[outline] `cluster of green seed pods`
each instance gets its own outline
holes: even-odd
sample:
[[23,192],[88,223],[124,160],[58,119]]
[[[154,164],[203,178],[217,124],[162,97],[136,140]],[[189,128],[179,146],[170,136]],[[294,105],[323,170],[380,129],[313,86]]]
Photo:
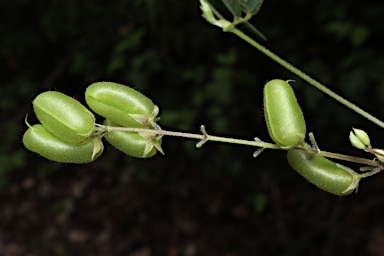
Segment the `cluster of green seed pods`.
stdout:
[[[288,162],[291,167],[311,183],[321,189],[332,194],[340,196],[347,195],[351,193],[357,189],[360,179],[364,176],[355,172],[351,169],[342,165],[336,163],[322,156],[315,154],[304,141],[306,133],[306,126],[303,114],[299,106],[294,93],[288,81],[276,79],[268,82],[264,88],[264,108],[266,121],[269,133],[273,141],[282,148],[288,149],[287,156]],[[364,148],[370,146],[369,141],[365,138],[364,143],[360,140],[354,144]],[[366,137],[358,130],[354,132],[361,137]]]
[[55,91],[49,91],[41,93],[34,99],[33,104],[34,111],[41,124],[30,126],[23,136],[23,142],[26,148],[50,160],[63,163],[88,163],[94,161],[102,154],[104,148],[101,138],[105,137],[108,142],[119,150],[130,156],[142,158],[152,157],[159,151],[163,153],[161,147],[161,137],[154,134],[117,131],[109,126],[132,128],[160,129],[156,122],[159,110],[150,99],[132,88],[120,84],[109,82],[97,82],[88,87],[85,94],[87,103],[94,112],[106,118],[104,129],[95,125],[95,116],[86,107],[74,99],[62,93]]
[[[150,129],[154,128],[158,129],[159,127],[156,122],[159,109],[149,98],[137,91],[129,87],[119,84],[111,82],[98,82],[92,84],[86,89],[85,96],[87,103],[94,112],[106,118],[104,125],[109,126],[132,128],[145,128]],[[163,153],[161,147],[161,138],[157,135],[145,133],[128,132],[111,130],[107,130],[105,136],[106,140],[117,149],[130,156],[142,158],[148,158],[154,156],[159,151]]]
[[48,91],[40,94],[33,100],[33,107],[37,117],[41,124],[29,127],[23,137],[23,144],[30,150],[50,160],[65,163],[88,163],[100,156],[103,150],[103,145],[99,136],[93,136],[95,129],[95,117],[88,109],[79,102],[72,98],[62,93],[54,91]]

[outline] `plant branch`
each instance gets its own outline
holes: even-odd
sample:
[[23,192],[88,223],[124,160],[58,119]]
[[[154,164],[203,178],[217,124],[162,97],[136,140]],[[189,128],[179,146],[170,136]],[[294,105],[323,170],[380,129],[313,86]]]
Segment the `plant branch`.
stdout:
[[218,136],[212,136],[207,134],[205,130],[204,126],[201,126],[201,130],[203,134],[197,134],[171,131],[163,130],[152,129],[134,128],[120,127],[108,126],[97,124],[95,124],[99,127],[105,130],[105,132],[112,131],[136,132],[143,133],[147,133],[161,135],[188,138],[200,140],[196,147],[201,147],[205,142],[209,141],[213,141],[233,144],[237,144],[246,145],[264,148],[273,149],[282,149],[277,145],[272,143],[268,143],[257,140],[253,141],[249,140],[236,139]]
[[[260,51],[273,60],[281,65],[285,68],[301,78],[316,88],[329,96],[344,105],[382,128],[384,128],[384,122],[380,120],[351,102],[330,90],[324,85],[314,79],[305,73],[266,48],[258,43],[243,32],[235,27],[237,25],[240,23],[245,22],[252,16],[241,19],[241,18],[234,21],[235,22],[230,22],[223,18],[223,16],[210,4],[208,0],[200,0],[201,6],[201,10],[203,11],[203,15],[209,23],[222,28],[224,32],[231,32],[233,33]],[[219,18],[219,20],[216,19],[215,16]]]
[[245,41],[269,57],[273,60],[281,65],[285,68],[301,78],[316,88],[334,99],[357,113],[379,126],[379,127],[384,128],[384,122],[380,120],[351,102],[337,94],[332,91],[325,86],[297,68],[288,62],[282,59],[274,53],[258,43],[254,40],[241,31],[235,27],[225,31],[231,32],[238,36]]
[[[211,141],[233,144],[245,145],[257,147],[264,149],[270,149],[289,150],[286,148],[282,148],[276,144],[264,142],[256,138],[253,140],[247,140],[239,139],[208,135],[206,131],[204,126],[201,126],[201,130],[202,134],[197,134],[171,131],[159,129],[130,128],[124,127],[104,126],[106,125],[96,124],[101,130],[101,132],[119,131],[128,132],[132,132],[147,133],[166,136],[171,136],[187,138],[196,139],[200,141],[195,145],[199,148],[203,146],[206,142]],[[324,151],[320,151],[319,155],[330,158],[362,164],[374,167],[383,167],[383,164],[381,162],[368,159],[335,153]]]

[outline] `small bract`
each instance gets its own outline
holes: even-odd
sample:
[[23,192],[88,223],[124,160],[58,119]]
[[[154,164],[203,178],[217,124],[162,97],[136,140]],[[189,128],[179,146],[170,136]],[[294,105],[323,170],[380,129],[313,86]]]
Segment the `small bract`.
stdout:
[[116,123],[126,127],[138,128],[147,127],[155,127],[156,117],[159,111],[158,107],[148,98],[139,92],[127,86],[111,82],[98,82],[90,85],[86,90],[85,96],[87,104],[96,113]]
[[276,79],[268,82],[264,88],[264,109],[267,126],[270,136],[275,143],[284,148],[288,148],[299,144],[303,142],[306,134],[306,126],[303,114],[294,94],[293,90],[287,81]]
[[91,136],[94,130],[95,118],[93,114],[84,106],[76,100],[62,93],[55,91],[48,91],[40,94],[34,99],[33,104],[34,110],[38,119],[44,127],[63,141],[75,144],[79,144]]
[[342,165],[336,163],[322,156],[312,154],[306,151],[299,149],[288,150],[287,157],[289,163],[294,170],[295,170],[311,183],[319,188],[332,194],[341,196],[351,194],[357,187],[362,176],[351,169]]
[[[105,135],[106,140],[117,149],[130,156],[141,158],[149,158],[155,155],[159,151],[163,153],[161,146],[161,138],[157,135],[145,133],[129,132],[120,131],[112,130],[108,130]],[[104,125],[111,126],[122,127],[110,120],[105,120]]]
[[30,126],[23,136],[23,144],[27,149],[40,155],[49,160],[62,163],[68,163],[83,164],[91,162],[98,158],[103,153],[103,145],[101,139],[98,137],[88,139],[80,144],[76,145],[64,142],[50,132],[41,124]]

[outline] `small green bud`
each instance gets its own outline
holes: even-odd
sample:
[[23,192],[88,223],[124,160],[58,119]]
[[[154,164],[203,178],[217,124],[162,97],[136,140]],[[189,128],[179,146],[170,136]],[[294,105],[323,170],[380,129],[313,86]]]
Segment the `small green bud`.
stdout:
[[370,139],[367,133],[364,131],[360,129],[352,128],[352,130],[349,135],[349,139],[352,145],[357,148],[360,149],[364,150],[368,148],[371,148]]

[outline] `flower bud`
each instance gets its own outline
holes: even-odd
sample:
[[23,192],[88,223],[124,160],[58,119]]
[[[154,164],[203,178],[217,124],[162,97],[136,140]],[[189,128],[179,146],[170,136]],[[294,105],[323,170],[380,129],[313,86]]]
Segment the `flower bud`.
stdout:
[[367,133],[364,131],[360,129],[352,128],[352,130],[349,135],[349,139],[352,145],[357,148],[365,150],[367,148],[371,148],[370,139]]

